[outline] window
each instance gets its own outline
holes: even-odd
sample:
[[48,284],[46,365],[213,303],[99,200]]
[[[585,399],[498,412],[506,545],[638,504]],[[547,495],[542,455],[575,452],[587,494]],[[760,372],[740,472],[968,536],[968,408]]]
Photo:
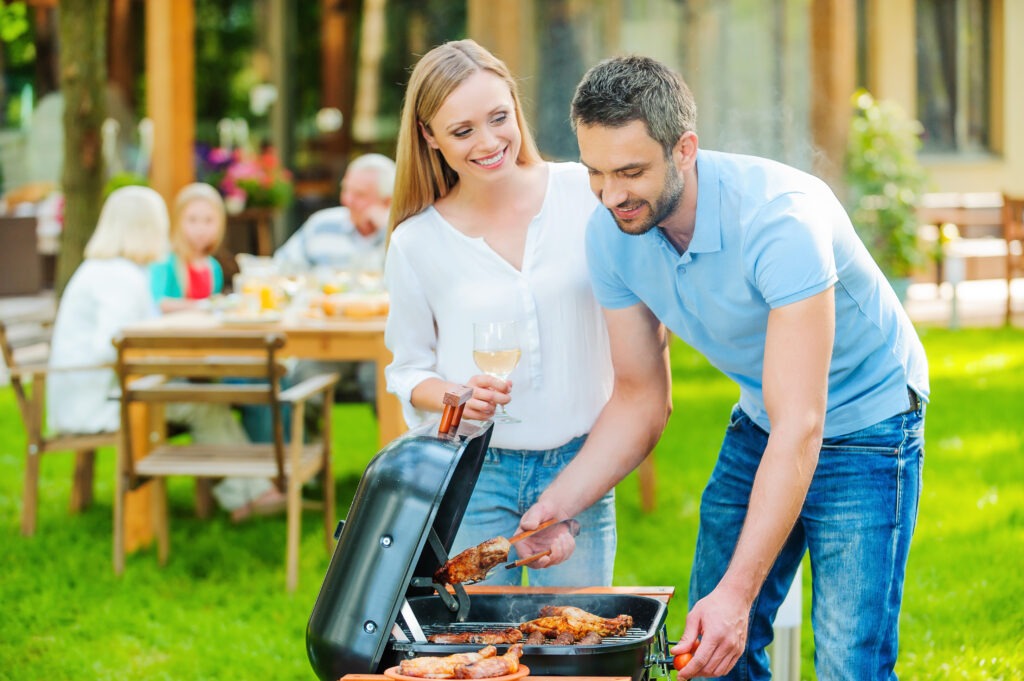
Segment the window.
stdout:
[[990,64],[991,0],[916,0],[918,116],[924,128],[923,147],[925,152],[964,153],[987,151],[991,145],[990,132],[991,71]]

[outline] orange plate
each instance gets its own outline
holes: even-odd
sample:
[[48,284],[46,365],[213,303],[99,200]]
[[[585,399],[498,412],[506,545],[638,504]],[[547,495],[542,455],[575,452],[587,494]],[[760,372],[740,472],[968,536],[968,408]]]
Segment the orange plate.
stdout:
[[[399,673],[400,666],[397,666],[383,670],[384,675],[389,678],[398,681],[423,681],[423,677],[417,677],[407,676]],[[489,677],[490,681],[510,681],[522,678],[526,676],[530,673],[529,668],[524,665],[520,664],[517,672],[510,674],[493,677]]]

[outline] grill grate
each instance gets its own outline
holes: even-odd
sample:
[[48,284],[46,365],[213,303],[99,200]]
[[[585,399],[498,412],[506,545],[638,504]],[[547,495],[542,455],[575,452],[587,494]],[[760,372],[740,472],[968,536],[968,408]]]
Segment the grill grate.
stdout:
[[[477,632],[485,630],[503,630],[509,628],[518,628],[522,622],[468,622],[445,624],[425,624],[420,622],[424,635],[429,637],[434,634],[472,632]],[[624,636],[613,636],[603,637],[601,646],[644,641],[650,636],[645,628],[633,627],[628,629]],[[576,646],[558,646],[548,643],[541,646],[535,646],[525,645],[525,635],[524,638],[524,648],[549,648],[572,647]],[[413,637],[407,626],[402,622],[399,626],[412,642]],[[395,641],[393,636],[391,641]]]

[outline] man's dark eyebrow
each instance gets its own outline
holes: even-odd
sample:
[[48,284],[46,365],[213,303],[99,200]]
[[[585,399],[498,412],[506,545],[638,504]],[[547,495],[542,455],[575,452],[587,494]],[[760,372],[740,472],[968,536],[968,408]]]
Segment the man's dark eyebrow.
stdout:
[[[610,173],[618,173],[633,170],[645,170],[650,167],[650,163],[640,162],[634,162],[611,170]],[[580,157],[580,163],[588,169],[588,171],[601,172],[591,167]]]

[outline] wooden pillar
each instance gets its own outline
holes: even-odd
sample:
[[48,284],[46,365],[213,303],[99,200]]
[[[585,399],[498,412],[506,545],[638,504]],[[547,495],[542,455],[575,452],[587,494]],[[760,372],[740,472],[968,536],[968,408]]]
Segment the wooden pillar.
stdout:
[[340,130],[325,135],[324,148],[327,157],[325,161],[339,174],[344,166],[345,159],[351,149],[354,81],[352,38],[353,17],[352,2],[339,2],[335,0],[321,0],[321,106],[325,108],[336,108],[343,113],[343,124]]
[[108,42],[108,81],[117,87],[125,103],[135,107],[133,82],[135,74],[135,44],[136,37],[133,33],[131,6],[133,0],[111,0],[110,7]]
[[811,115],[812,139],[816,149],[820,151],[814,158],[814,172],[835,189],[841,188],[843,179],[843,165],[852,110],[850,99],[855,87],[856,75],[856,29],[855,0],[811,0]]
[[154,124],[153,156],[150,173],[150,183],[169,203],[179,189],[194,180],[195,98],[194,75],[195,62],[194,43],[194,3],[190,0],[146,0],[146,51],[147,111]]

